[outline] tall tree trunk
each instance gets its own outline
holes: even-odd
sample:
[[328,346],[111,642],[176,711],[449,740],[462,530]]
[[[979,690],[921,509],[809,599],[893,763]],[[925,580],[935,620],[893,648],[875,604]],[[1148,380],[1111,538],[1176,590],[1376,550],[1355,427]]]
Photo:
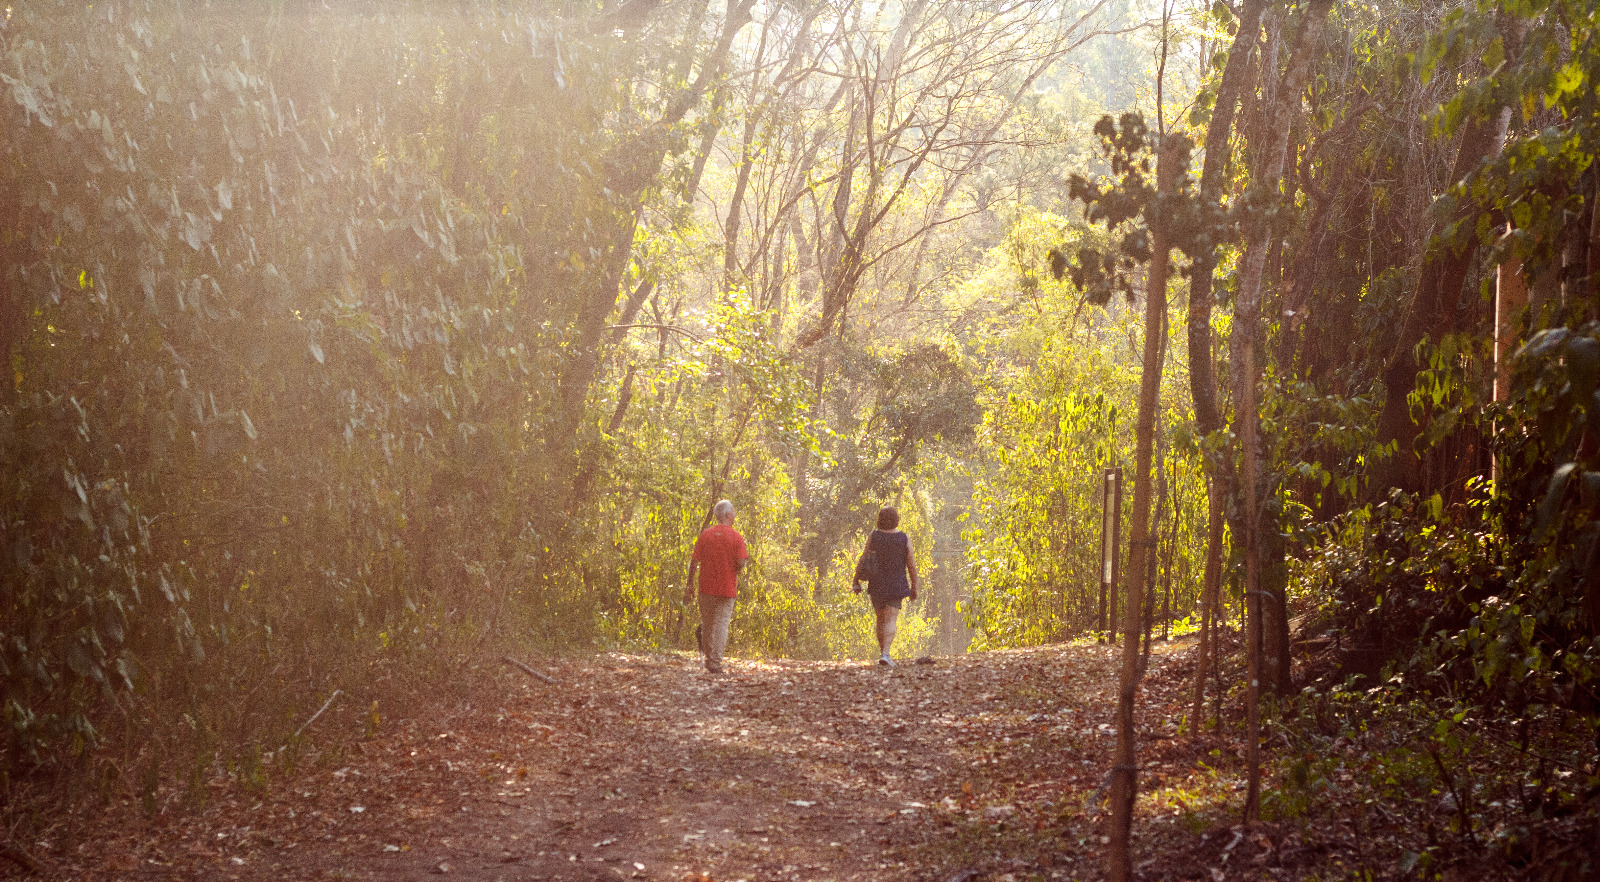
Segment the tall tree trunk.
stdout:
[[[1261,324],[1261,307],[1266,263],[1272,247],[1272,227],[1265,217],[1252,222],[1241,263],[1239,287],[1235,301],[1233,337],[1235,392],[1235,431],[1240,440],[1240,496],[1242,500],[1249,679],[1247,686],[1247,786],[1243,820],[1248,824],[1258,819],[1260,795],[1259,714],[1262,612],[1263,602],[1282,603],[1283,597],[1266,598],[1262,595],[1259,508],[1260,475],[1264,452],[1259,439],[1260,417],[1256,394],[1258,379],[1257,350]],[[1300,109],[1300,95],[1333,0],[1313,0],[1304,13],[1276,99],[1267,110],[1268,120],[1263,130],[1271,135],[1258,154],[1251,178],[1260,186],[1278,187],[1282,183],[1293,120]]]
[[1259,531],[1258,536],[1261,599],[1263,603],[1262,636],[1262,674],[1267,688],[1276,695],[1286,695],[1292,692],[1290,647],[1291,643],[1287,605],[1287,586],[1289,574],[1286,558],[1287,551],[1281,530],[1274,528]]
[[[1378,441],[1395,444],[1395,452],[1379,470],[1371,490],[1381,495],[1394,486],[1412,492],[1434,489],[1423,485],[1423,470],[1414,445],[1423,428],[1411,418],[1408,398],[1421,368],[1415,357],[1416,346],[1426,337],[1449,333],[1456,328],[1457,307],[1468,272],[1476,256],[1476,244],[1456,250],[1448,248],[1430,249],[1423,265],[1413,303],[1403,317],[1397,340],[1382,373],[1386,399],[1378,423]],[[1451,172],[1451,184],[1462,180],[1482,162],[1503,150],[1511,116],[1511,106],[1502,104],[1493,115],[1471,119],[1466,126]],[[1496,17],[1508,59],[1519,55],[1527,19],[1503,10]],[[1469,201],[1461,205],[1451,222],[1460,220],[1476,210]]]
[[1259,461],[1256,455],[1258,418],[1256,394],[1255,340],[1259,301],[1247,308],[1236,308],[1233,348],[1238,367],[1235,395],[1241,452],[1241,494],[1244,510],[1242,520],[1245,557],[1245,580],[1244,585],[1247,640],[1246,746],[1247,780],[1244,817],[1245,824],[1253,822],[1258,815],[1260,794],[1259,717],[1261,642],[1260,552],[1258,540],[1257,469]]
[[[1228,159],[1231,155],[1230,142],[1236,110],[1250,62],[1259,42],[1260,22],[1266,0],[1245,0],[1241,9],[1238,27],[1218,89],[1217,101],[1207,128],[1199,187],[1203,203],[1214,206],[1219,202]],[[1213,278],[1216,262],[1215,251],[1207,250],[1196,257],[1191,279],[1188,309],[1188,343],[1191,392],[1195,407],[1195,420],[1200,435],[1207,435],[1225,427],[1217,398],[1217,382],[1213,362],[1211,323]]]
[[[1158,217],[1150,222],[1152,253],[1147,280],[1140,398],[1136,426],[1133,507],[1130,526],[1128,580],[1123,627],[1124,636],[1117,705],[1117,740],[1111,787],[1111,823],[1108,873],[1112,882],[1128,882],[1132,879],[1131,848],[1131,821],[1137,789],[1137,764],[1134,723],[1134,708],[1138,679],[1140,636],[1143,624],[1141,612],[1146,576],[1146,559],[1150,553],[1151,473],[1154,445],[1155,422],[1165,350],[1166,289],[1169,270],[1169,238],[1164,220]],[[1172,192],[1178,173],[1177,156],[1165,143],[1157,161],[1157,191],[1163,194]]]
[[[670,149],[669,131],[697,104],[725,65],[735,34],[750,22],[755,0],[738,0],[730,4],[718,42],[702,65],[696,80],[673,99],[660,118],[616,147],[604,160],[604,188],[612,192],[618,221],[611,230],[599,237],[601,254],[582,277],[587,280],[574,294],[580,299],[571,346],[575,355],[556,379],[556,409],[549,448],[542,452],[550,467],[551,491],[534,508],[547,513],[542,528],[554,531],[575,499],[573,478],[581,471],[575,459],[588,393],[600,373],[602,344],[608,320],[616,309],[646,191],[658,178],[661,166]],[[684,51],[692,51],[693,41],[688,40]]]
[[[1239,22],[1218,89],[1217,99],[1206,133],[1199,188],[1204,205],[1218,206],[1226,171],[1236,110],[1259,41],[1265,0],[1245,0],[1240,9]],[[1225,427],[1218,399],[1212,348],[1213,275],[1216,265],[1215,251],[1209,249],[1196,256],[1191,278],[1187,322],[1190,385],[1198,434],[1205,437]],[[1217,623],[1217,599],[1220,594],[1224,507],[1220,501],[1232,483],[1225,464],[1218,456],[1205,456],[1205,470],[1210,479],[1210,497],[1205,585],[1202,591],[1201,658],[1194,687],[1197,731],[1207,666],[1213,656]]]

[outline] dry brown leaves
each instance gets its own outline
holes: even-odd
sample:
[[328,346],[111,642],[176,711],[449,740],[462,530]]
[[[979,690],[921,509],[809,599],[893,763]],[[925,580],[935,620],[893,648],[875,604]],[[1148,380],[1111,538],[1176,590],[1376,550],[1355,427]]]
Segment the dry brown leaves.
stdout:
[[[205,806],[185,811],[174,805],[147,819],[132,799],[63,808],[8,806],[13,838],[56,879],[284,879],[657,880],[675,882],[824,879],[1090,879],[1102,876],[1104,807],[1100,792],[1111,757],[1116,650],[1090,644],[969,655],[888,669],[851,663],[733,661],[721,678],[701,674],[687,655],[610,655],[535,664],[559,680],[552,686],[504,666],[484,666],[460,683],[380,719],[376,732],[251,792],[236,776],[216,775]],[[1242,777],[1238,745],[1226,736],[1180,736],[1179,721],[1187,709],[1186,646],[1158,646],[1141,693],[1141,879],[1298,878],[1318,867],[1363,865],[1339,829],[1267,826],[1244,830],[1226,820]]]

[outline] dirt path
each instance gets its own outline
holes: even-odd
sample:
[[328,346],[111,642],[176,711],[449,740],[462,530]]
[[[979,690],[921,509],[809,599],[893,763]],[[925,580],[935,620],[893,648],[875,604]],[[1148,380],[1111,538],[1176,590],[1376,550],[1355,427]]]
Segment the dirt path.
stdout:
[[[507,667],[486,673],[472,693],[384,721],[357,754],[322,762],[266,793],[221,795],[190,822],[158,824],[101,843],[111,854],[80,850],[77,879],[102,868],[114,878],[285,880],[295,879],[646,880],[918,880],[1094,877],[1102,862],[1098,824],[1087,804],[1110,762],[1113,652],[1083,645],[969,655],[888,669],[855,663],[731,662],[730,672],[715,678],[698,672],[687,655],[610,655],[549,665],[560,685],[548,685]],[[1176,726],[1154,711],[1146,730],[1148,774],[1160,776],[1160,749]],[[1170,657],[1158,648],[1150,680],[1158,680]]]
[[[173,773],[149,802],[91,779],[67,796],[14,783],[0,795],[0,880],[387,880],[733,882],[900,880],[919,882],[1045,882],[1104,879],[1105,804],[1096,797],[1111,761],[1115,649],[1080,644],[962,656],[886,669],[849,663],[731,661],[731,673],[715,679],[699,672],[688,654],[535,661],[560,682],[551,685],[500,664],[469,670],[449,694],[432,693],[405,707],[344,707],[321,733],[326,753],[273,754],[251,768],[241,760]],[[1299,748],[1282,726],[1264,738],[1278,753],[1264,784],[1263,823],[1239,827],[1244,781],[1238,707],[1229,705],[1226,724],[1197,738],[1180,733],[1191,672],[1189,646],[1157,643],[1139,696],[1140,794],[1135,816],[1135,878],[1149,882],[1236,882],[1240,880],[1415,879],[1422,854],[1434,860],[1427,873],[1447,881],[1531,878],[1518,854],[1479,847],[1447,826],[1460,810],[1442,801],[1440,788],[1408,776],[1419,760],[1405,728],[1360,730],[1315,716],[1302,719]],[[1589,814],[1549,820],[1551,879],[1591,878],[1563,856],[1592,834]],[[1236,683],[1243,672],[1232,665],[1221,679]]]

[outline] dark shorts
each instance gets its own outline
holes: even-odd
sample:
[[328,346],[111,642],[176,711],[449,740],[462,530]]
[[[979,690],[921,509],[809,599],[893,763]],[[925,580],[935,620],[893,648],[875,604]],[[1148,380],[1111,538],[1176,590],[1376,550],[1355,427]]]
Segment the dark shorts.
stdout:
[[876,610],[880,610],[891,607],[898,610],[901,609],[904,598],[900,596],[886,597],[882,596],[872,595],[871,600],[873,605]]

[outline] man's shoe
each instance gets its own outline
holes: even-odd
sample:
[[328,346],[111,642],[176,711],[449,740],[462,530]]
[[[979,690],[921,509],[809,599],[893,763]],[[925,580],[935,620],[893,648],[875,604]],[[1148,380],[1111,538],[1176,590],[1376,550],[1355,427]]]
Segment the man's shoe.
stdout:
[[878,660],[878,665],[892,667],[896,666],[892,658],[887,653],[883,653]]

